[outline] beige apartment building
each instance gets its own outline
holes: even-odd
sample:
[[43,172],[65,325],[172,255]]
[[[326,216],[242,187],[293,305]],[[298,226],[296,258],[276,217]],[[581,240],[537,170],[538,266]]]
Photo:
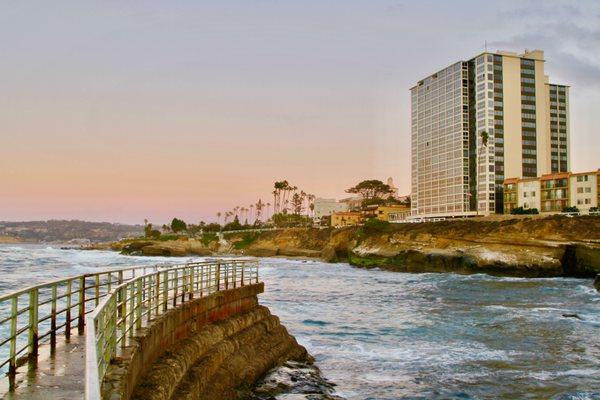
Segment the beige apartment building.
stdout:
[[331,226],[337,228],[351,226],[360,225],[363,221],[363,214],[360,212],[335,212],[331,214]]
[[326,216],[329,216],[335,212],[341,212],[348,211],[348,203],[339,202],[335,199],[319,198],[314,199],[314,218],[318,220]]
[[597,208],[600,203],[600,169],[595,171],[576,173],[562,172],[543,175],[538,178],[511,178],[504,181],[504,213],[510,214],[513,209],[520,207],[527,209],[536,209],[541,213],[560,213],[567,207],[577,207],[579,211],[585,214],[589,213],[591,208]]
[[469,60],[458,62],[418,82],[411,90],[411,125],[412,199],[411,218],[467,216],[500,213],[504,211],[503,183],[507,177],[532,178],[542,175],[570,171],[569,87],[551,83],[544,70],[545,61],[543,51],[535,50],[520,54],[501,51],[495,53],[485,52]]

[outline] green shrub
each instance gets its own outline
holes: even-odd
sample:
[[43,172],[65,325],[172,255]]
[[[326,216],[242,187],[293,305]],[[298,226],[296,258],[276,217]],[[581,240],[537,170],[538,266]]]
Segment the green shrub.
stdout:
[[515,207],[511,212],[511,214],[516,215],[522,215],[539,214],[539,210],[536,208],[525,209],[522,207]]
[[224,231],[239,230],[243,229],[243,227],[240,223],[238,216],[236,215],[233,221],[225,225],[224,225],[223,229]]
[[157,230],[153,229],[148,232],[148,237],[153,238],[151,239],[156,239],[160,238],[161,234],[161,232]]
[[181,235],[171,234],[164,234],[162,235],[158,235],[161,237],[157,238],[161,241],[167,241],[178,240],[180,236]]
[[218,240],[218,236],[214,233],[204,233],[201,238],[201,242],[206,246],[211,242],[216,241]]
[[204,229],[205,232],[217,232],[221,230],[221,225],[217,223],[210,223],[205,226]]
[[248,247],[260,237],[260,233],[258,232],[250,232],[243,234],[242,239],[242,240],[234,242],[233,245],[235,249],[239,250]]
[[567,207],[564,207],[562,211],[562,212],[569,213],[578,213],[581,211],[575,206],[571,206]]
[[389,222],[377,219],[378,218],[371,218],[364,223],[357,231],[355,235],[357,240],[361,241],[370,234],[374,234],[388,232],[392,226]]
[[289,214],[279,213],[272,216],[273,223],[277,228],[297,227],[312,226],[313,222],[312,218],[304,215],[294,214]]
[[366,232],[371,233],[380,233],[389,231],[391,225],[389,222],[385,221],[375,218],[371,218],[364,223],[363,228]]

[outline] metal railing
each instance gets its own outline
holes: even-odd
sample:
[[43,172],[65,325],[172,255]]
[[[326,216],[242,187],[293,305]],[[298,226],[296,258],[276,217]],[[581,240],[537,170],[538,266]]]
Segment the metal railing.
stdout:
[[98,272],[60,279],[30,287],[0,296],[0,375],[8,375],[12,387],[17,368],[30,360],[37,359],[40,344],[49,342],[54,349],[58,335],[64,333],[65,338],[69,338],[73,329],[77,328],[79,334],[84,333],[85,318],[114,287],[138,276],[161,270],[162,266],[142,266]]
[[[149,322],[151,318],[197,296],[202,296],[224,288],[231,288],[258,281],[258,261],[244,260],[221,260],[175,265],[154,265],[116,269],[64,278],[40,284],[0,296],[0,376],[8,376],[10,389],[14,386],[17,368],[28,362],[37,360],[40,345],[49,343],[53,351],[56,347],[57,337],[62,336],[68,339],[76,328],[79,335],[85,333],[85,324],[93,324],[95,333],[86,336],[86,360],[97,360],[97,374],[86,380],[86,387],[91,380],[98,387],[111,357],[115,356],[119,349],[130,343],[131,337]],[[91,337],[95,341],[91,349],[87,344]],[[93,366],[86,364],[86,372]]]
[[86,337],[86,378],[85,399],[90,400],[99,400],[101,396],[101,384],[111,360],[131,344],[133,339],[140,330],[150,325],[152,319],[192,299],[208,295],[220,290],[234,288],[258,282],[258,262],[249,260],[222,260],[214,262],[200,262],[170,267],[134,278],[117,286],[102,301],[86,319],[89,326],[93,326],[93,330],[88,331]]

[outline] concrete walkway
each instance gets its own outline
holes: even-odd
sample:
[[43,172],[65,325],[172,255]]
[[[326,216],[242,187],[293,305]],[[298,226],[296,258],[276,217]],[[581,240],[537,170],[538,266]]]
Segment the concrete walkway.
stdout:
[[64,337],[57,336],[57,344],[54,354],[50,355],[50,345],[40,346],[40,353],[37,365],[24,365],[17,369],[16,386],[15,391],[9,392],[7,387],[0,388],[0,393],[3,399],[11,400],[16,399],[39,400],[46,400],[50,399],[57,400],[80,400],[84,398],[85,382],[85,336],[78,336],[75,330],[68,343]]

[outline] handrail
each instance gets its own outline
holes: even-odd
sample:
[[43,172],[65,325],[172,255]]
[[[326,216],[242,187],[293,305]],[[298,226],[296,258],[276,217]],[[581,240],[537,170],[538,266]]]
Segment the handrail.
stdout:
[[68,338],[73,327],[77,327],[80,334],[84,333],[85,314],[90,313],[97,305],[101,298],[105,297],[111,288],[148,271],[156,271],[165,267],[160,265],[153,265],[106,270],[58,279],[14,291],[0,296],[0,376],[5,374],[9,375],[10,387],[14,384],[16,369],[27,361],[37,359],[39,344],[50,341],[52,348],[56,346],[56,337],[61,331]]
[[86,318],[86,324],[94,328],[86,334],[86,379],[85,400],[101,400],[101,385],[111,360],[119,355],[129,345],[140,330],[151,324],[151,320],[182,304],[191,300],[197,296],[201,297],[223,289],[233,288],[258,282],[258,262],[249,260],[220,260],[222,261],[190,263],[160,270],[134,278],[115,287]]
[[155,265],[106,270],[58,279],[11,292],[0,296],[0,377],[8,375],[10,387],[14,386],[17,368],[29,361],[37,360],[39,346],[43,343],[50,343],[52,349],[56,347],[57,337],[62,334],[68,339],[76,326],[78,334],[84,334],[86,315],[91,313],[101,304],[105,304],[116,288],[138,277],[156,273],[166,269],[183,268],[187,265],[216,264],[216,260],[201,263],[183,264],[176,266],[170,265]]

